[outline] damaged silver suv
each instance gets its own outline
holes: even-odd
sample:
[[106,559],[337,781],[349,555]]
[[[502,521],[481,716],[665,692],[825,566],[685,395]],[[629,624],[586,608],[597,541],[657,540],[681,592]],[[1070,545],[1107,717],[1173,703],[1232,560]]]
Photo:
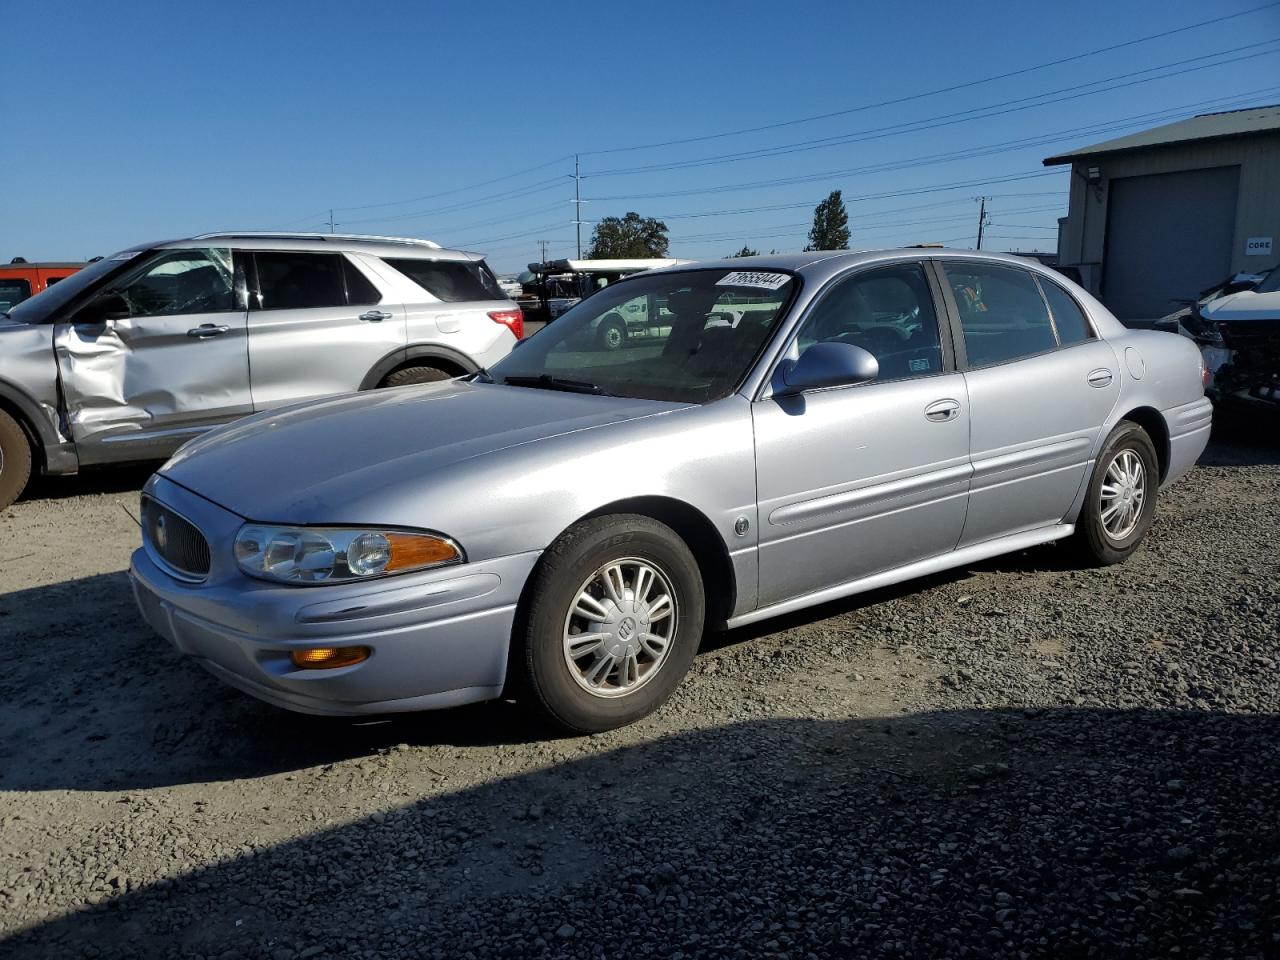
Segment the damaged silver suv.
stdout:
[[523,335],[523,313],[505,295],[481,255],[447,250],[425,240],[325,234],[223,233],[134,247],[95,262],[47,291],[0,314],[0,510],[19,497],[33,471],[69,475],[84,466],[165,458],[188,439],[229,420],[288,403],[340,393],[440,380],[475,372],[503,358]]

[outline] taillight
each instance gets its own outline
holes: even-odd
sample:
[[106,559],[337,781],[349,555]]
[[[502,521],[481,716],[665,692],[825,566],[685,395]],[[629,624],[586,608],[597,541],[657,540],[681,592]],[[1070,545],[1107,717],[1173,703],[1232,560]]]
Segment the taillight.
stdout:
[[1200,365],[1202,385],[1202,389],[1207,389],[1210,383],[1211,377],[1211,372],[1203,357],[1200,360]]
[[502,324],[509,328],[517,340],[523,339],[524,333],[524,323],[522,309],[514,310],[491,311],[487,314],[494,322]]

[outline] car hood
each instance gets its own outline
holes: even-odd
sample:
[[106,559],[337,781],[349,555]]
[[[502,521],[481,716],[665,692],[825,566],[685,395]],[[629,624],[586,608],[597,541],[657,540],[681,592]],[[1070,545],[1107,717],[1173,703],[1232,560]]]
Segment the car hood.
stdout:
[[458,381],[348,395],[272,411],[223,427],[185,445],[161,469],[161,474],[241,516],[261,522],[306,522],[306,518],[333,513],[340,505],[356,497],[366,500],[379,489],[403,482],[407,476],[421,478],[469,460],[549,438],[675,410],[687,404],[597,396],[493,384]]
[[1201,308],[1201,315],[1206,321],[1221,322],[1228,322],[1248,320],[1273,320],[1280,321],[1280,291],[1265,293],[1250,291],[1242,291],[1212,301]]

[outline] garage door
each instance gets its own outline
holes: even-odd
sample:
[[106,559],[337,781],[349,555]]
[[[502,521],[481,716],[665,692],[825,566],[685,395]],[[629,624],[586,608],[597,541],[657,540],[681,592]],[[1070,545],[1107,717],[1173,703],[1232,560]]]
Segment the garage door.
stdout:
[[1226,277],[1230,270],[1235,221],[1239,167],[1229,167],[1118,179],[1110,181],[1102,292],[1102,301],[1121,319],[1155,319],[1175,310],[1172,300],[1194,298],[1199,291]]

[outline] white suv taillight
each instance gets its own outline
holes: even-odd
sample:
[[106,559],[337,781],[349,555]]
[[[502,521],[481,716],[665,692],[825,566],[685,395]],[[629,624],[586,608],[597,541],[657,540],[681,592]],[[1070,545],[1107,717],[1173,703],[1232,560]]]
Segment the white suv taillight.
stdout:
[[523,339],[524,333],[524,322],[522,309],[491,311],[487,314],[494,322],[499,323],[509,328],[517,340]]

